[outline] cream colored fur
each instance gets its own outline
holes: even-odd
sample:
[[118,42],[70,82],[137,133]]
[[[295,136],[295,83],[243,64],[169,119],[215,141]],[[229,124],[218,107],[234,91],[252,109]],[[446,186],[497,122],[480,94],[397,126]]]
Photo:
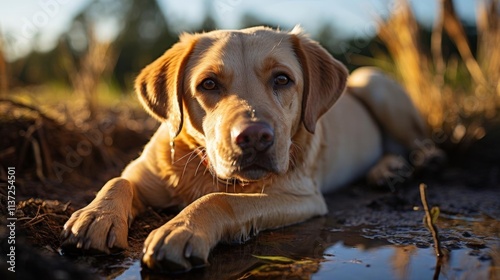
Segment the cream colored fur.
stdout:
[[[64,227],[65,245],[108,252],[114,247],[127,248],[128,228],[135,216],[149,206],[159,208],[180,205],[185,207],[178,215],[161,227],[152,231],[144,245],[143,264],[152,269],[185,270],[206,264],[211,249],[220,241],[243,242],[260,231],[297,223],[328,212],[321,192],[332,191],[370,172],[372,181],[380,181],[395,172],[384,151],[382,130],[411,150],[415,140],[426,138],[424,123],[402,88],[378,70],[366,68],[355,71],[348,82],[346,68],[298,29],[288,32],[259,27],[237,31],[216,31],[200,34],[186,35],[160,58],[144,69],[137,79],[136,88],[141,101],[152,115],[163,122],[138,159],[129,164],[120,177],[110,180],[88,206],[74,213]],[[233,143],[239,127],[259,122],[271,128],[274,138],[262,161],[264,168],[243,168],[238,165],[245,152]],[[212,81],[218,86],[213,90]]]

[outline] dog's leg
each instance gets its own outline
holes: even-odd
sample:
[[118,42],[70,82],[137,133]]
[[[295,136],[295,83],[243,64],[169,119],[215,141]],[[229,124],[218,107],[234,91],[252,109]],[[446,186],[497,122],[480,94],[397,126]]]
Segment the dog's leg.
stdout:
[[153,231],[145,241],[143,264],[152,269],[159,269],[173,271],[188,270],[193,267],[206,265],[210,250],[220,241],[243,242],[261,230],[280,227],[304,221],[316,215],[324,215],[327,211],[326,204],[320,194],[292,195],[284,193],[268,194],[240,194],[214,193],[205,196],[190,204],[174,218],[161,227]]
[[140,157],[133,161],[125,168],[120,177],[108,181],[89,205],[75,212],[65,224],[62,234],[64,241],[62,245],[68,248],[75,247],[85,249],[92,249],[108,253],[113,248],[127,248],[128,229],[134,218],[148,206],[155,207],[167,207],[175,204],[168,190],[167,183],[163,180],[167,175],[163,177],[157,175],[154,163],[156,154],[164,154],[169,151],[164,142],[169,142],[165,136],[166,130],[158,130],[144,150]]
[[372,68],[365,67],[354,71],[349,78],[348,83],[348,92],[354,95],[357,99],[361,101],[377,120],[385,132],[407,148],[414,148],[416,140],[426,138],[427,134],[427,130],[424,121],[419,114],[405,90],[397,83],[379,70]]
[[348,91],[364,104],[377,121],[386,137],[394,140],[403,146],[409,154],[409,165],[402,162],[403,158],[397,155],[401,153],[394,153],[390,151],[386,151],[386,155],[372,170],[369,175],[369,179],[371,183],[378,185],[382,182],[386,182],[388,178],[394,177],[392,175],[404,172],[407,173],[409,169],[421,169],[429,166],[442,164],[445,160],[445,155],[443,151],[436,147],[430,138],[424,121],[405,90],[400,85],[377,69],[373,68],[360,68],[352,73],[348,82]]
[[88,250],[93,249],[103,252],[110,253],[111,248],[126,248],[128,245],[127,240],[128,228],[133,219],[143,207],[137,199],[134,199],[134,187],[130,181],[124,178],[115,178],[107,182],[107,183],[98,193],[95,199],[87,206],[73,213],[71,217],[64,226],[62,234],[65,240],[62,245],[64,247],[75,247]]

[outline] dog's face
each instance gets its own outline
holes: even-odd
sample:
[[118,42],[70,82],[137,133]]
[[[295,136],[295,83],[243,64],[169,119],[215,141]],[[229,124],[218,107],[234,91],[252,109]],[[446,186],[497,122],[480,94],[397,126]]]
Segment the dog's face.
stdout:
[[208,33],[182,36],[180,41],[161,57],[143,70],[136,81],[136,88],[142,102],[151,114],[169,125],[171,137],[175,137],[178,133],[186,133],[204,148],[202,155],[205,162],[220,179],[237,179],[241,181],[255,181],[272,174],[284,174],[290,168],[290,150],[296,133],[306,133],[304,127],[313,134],[317,119],[330,108],[344,89],[347,73],[344,67],[316,43],[306,37],[297,29],[288,33],[265,28],[253,28],[239,31],[215,31]]

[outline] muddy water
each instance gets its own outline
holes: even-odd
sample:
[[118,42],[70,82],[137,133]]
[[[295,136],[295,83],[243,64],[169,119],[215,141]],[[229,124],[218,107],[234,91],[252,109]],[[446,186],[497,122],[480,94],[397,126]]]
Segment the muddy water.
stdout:
[[[322,259],[306,259],[298,257],[295,263],[288,264],[277,261],[259,262],[250,261],[250,266],[246,265],[229,269],[220,264],[223,267],[211,267],[199,272],[192,272],[185,275],[155,275],[142,272],[139,261],[135,261],[120,275],[116,279],[167,279],[318,279],[433,279],[437,274],[440,279],[498,279],[500,275],[492,270],[492,262],[488,255],[488,250],[477,250],[468,248],[452,250],[442,264],[437,264],[433,248],[420,248],[414,245],[397,246],[388,244],[367,248],[371,241],[367,239],[365,244],[360,243],[355,246],[345,244],[341,241],[331,245],[324,250]],[[231,258],[225,261],[232,262]]]
[[457,185],[452,188],[431,184],[429,188],[429,204],[440,207],[441,213],[437,221],[444,257],[438,260],[435,255],[432,236],[422,222],[423,214],[416,185],[407,187],[395,193],[379,192],[360,187],[354,187],[327,197],[330,214],[324,217],[318,217],[304,223],[276,230],[263,232],[245,244],[220,245],[215,248],[209,260],[210,266],[184,274],[170,275],[142,271],[138,259],[118,258],[111,268],[108,264],[106,272],[100,271],[102,276],[116,279],[392,279],[500,279],[500,187],[480,189]]
[[[322,229],[319,236],[308,238],[296,233],[304,231],[295,226],[278,232],[267,232],[254,241],[244,245],[222,246],[216,249],[209,267],[182,275],[161,275],[142,272],[139,261],[128,262],[131,266],[115,279],[253,279],[257,278],[266,279],[271,278],[288,279],[432,279],[436,274],[441,279],[496,279],[500,276],[497,265],[495,272],[491,249],[484,247],[451,249],[443,260],[438,264],[432,247],[422,244],[397,245],[373,236],[365,237],[363,230],[334,230]],[[251,255],[255,253],[267,256],[281,257],[285,256],[294,262],[282,262],[279,257],[275,260],[263,260]],[[309,226],[313,232],[316,223],[322,221],[311,221],[297,227]],[[404,228],[400,230],[401,235],[408,234]]]

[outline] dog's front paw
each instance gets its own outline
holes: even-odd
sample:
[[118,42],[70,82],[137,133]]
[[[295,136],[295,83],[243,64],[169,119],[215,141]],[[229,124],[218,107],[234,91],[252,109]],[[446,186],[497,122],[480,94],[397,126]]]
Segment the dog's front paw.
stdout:
[[75,248],[89,250],[94,250],[107,253],[111,253],[111,249],[115,248],[124,249],[128,247],[127,239],[128,231],[128,219],[127,215],[121,215],[119,211],[113,211],[110,209],[104,210],[100,207],[91,204],[86,207],[75,212],[66,223],[62,232],[62,236],[63,240],[62,247],[69,251]]
[[204,266],[208,264],[207,260],[212,246],[209,236],[204,232],[200,230],[196,230],[191,223],[183,221],[183,219],[176,217],[161,227],[151,232],[145,242],[142,260],[143,265],[150,269],[172,272],[178,272],[187,271],[193,268]]

